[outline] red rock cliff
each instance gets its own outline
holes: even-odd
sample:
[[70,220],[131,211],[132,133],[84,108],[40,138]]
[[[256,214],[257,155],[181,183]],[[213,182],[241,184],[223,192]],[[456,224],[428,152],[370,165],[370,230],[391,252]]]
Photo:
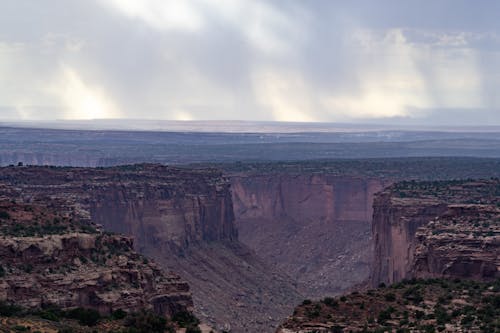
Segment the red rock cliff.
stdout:
[[25,195],[38,194],[54,199],[59,198],[71,202],[79,213],[108,230],[133,236],[136,248],[142,253],[155,258],[163,267],[179,273],[192,287],[196,313],[201,319],[223,328],[228,325],[235,332],[246,331],[271,331],[281,318],[302,298],[288,278],[256,257],[254,253],[239,242],[234,217],[229,181],[214,169],[193,170],[156,165],[139,165],[97,169],[85,168],[17,167],[1,169],[0,181],[16,185]]
[[234,222],[229,184],[216,170],[191,171],[154,165],[120,167],[105,169],[71,168],[5,168],[0,176],[0,181],[16,183],[21,187],[24,193],[41,193],[46,196],[62,198],[71,202],[96,223],[101,224],[108,230],[134,236],[139,249],[147,247],[169,247],[181,251],[187,249],[189,245],[205,241],[237,240],[237,233]]
[[24,193],[20,193],[11,188],[0,186],[0,300],[14,303],[27,308],[39,308],[49,305],[65,308],[78,307],[93,308],[104,314],[120,309],[127,311],[140,311],[144,309],[150,309],[161,315],[169,316],[183,310],[190,310],[193,304],[188,284],[180,279],[177,275],[163,271],[154,263],[146,259],[133,250],[133,240],[128,237],[99,232],[86,222],[81,220],[64,201],[55,201],[50,198],[36,198],[30,195],[27,203],[22,202]]
[[320,297],[326,293],[336,293],[368,278],[371,254],[370,225],[372,214],[372,201],[375,193],[383,189],[387,182],[378,179],[342,177],[325,174],[284,174],[252,174],[231,176],[232,190],[234,210],[241,240],[296,279],[305,295]]
[[376,196],[374,204],[373,235],[375,246],[374,259],[371,280],[373,285],[394,283],[406,278],[419,277],[452,277],[486,279],[496,277],[500,271],[500,264],[497,259],[500,254],[499,217],[498,203],[499,199],[498,181],[447,181],[418,183],[406,182],[397,184]]

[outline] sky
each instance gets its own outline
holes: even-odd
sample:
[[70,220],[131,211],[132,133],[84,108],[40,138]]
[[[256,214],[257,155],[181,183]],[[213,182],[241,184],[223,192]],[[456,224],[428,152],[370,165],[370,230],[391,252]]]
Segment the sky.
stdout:
[[274,0],[0,0],[0,120],[15,121],[102,119],[229,120],[457,125],[500,125],[500,19],[500,1],[430,0]]

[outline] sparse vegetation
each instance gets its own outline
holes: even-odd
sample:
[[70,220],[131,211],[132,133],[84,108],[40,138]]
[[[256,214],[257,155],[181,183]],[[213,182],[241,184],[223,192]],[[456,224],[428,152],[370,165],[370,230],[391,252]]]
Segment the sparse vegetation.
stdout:
[[[385,288],[381,288],[364,293],[344,295],[346,301],[335,303],[335,299],[330,298],[304,304],[295,309],[293,317],[285,323],[283,327],[296,328],[308,323],[308,329],[314,331],[313,323],[317,323],[322,325],[318,332],[333,332],[347,326],[355,332],[420,332],[425,333],[445,331],[446,327],[457,330],[488,333],[500,332],[500,280],[489,282],[478,282],[470,280],[428,279],[429,280],[414,279],[403,281]],[[330,307],[326,304],[338,304]]]
[[[19,323],[25,322],[34,323],[43,323],[49,327],[57,328],[57,333],[90,332],[131,333],[175,333],[178,328],[185,328],[186,332],[195,333],[199,333],[202,331],[198,328],[199,320],[189,312],[181,311],[171,319],[159,316],[150,311],[145,311],[130,313],[120,310],[114,311],[108,318],[101,315],[95,309],[81,308],[76,308],[66,311],[54,306],[48,306],[42,309],[33,311],[10,304],[0,302],[0,317],[6,317],[17,318]],[[17,332],[32,331],[29,327],[33,325],[18,324],[11,327],[12,331]],[[111,331],[102,329],[110,326],[116,328]]]

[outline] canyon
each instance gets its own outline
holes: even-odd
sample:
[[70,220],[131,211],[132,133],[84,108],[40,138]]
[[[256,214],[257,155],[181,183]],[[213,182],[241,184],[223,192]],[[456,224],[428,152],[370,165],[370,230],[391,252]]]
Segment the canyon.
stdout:
[[[174,272],[189,283],[193,296],[195,313],[203,321],[218,329],[236,332],[272,331],[303,298],[319,299],[327,295],[336,295],[364,287],[369,280],[373,256],[373,245],[381,236],[372,232],[372,216],[378,217],[383,210],[383,189],[402,179],[438,179],[499,176],[499,161],[494,159],[431,158],[427,159],[392,159],[259,163],[202,164],[178,167],[150,164],[95,168],[42,167],[24,166],[2,168],[0,182],[14,187],[26,197],[41,196],[52,201],[65,200],[82,216],[106,230],[134,237],[134,249],[153,259],[164,269]],[[434,216],[433,208],[415,206],[415,215]],[[426,251],[415,246],[414,252],[423,258]],[[376,274],[381,277],[388,270],[382,267]],[[373,199],[378,208],[373,210]]]
[[384,332],[397,330],[403,332],[465,331],[482,332],[497,332],[499,327],[500,273],[500,179],[494,178],[487,180],[458,180],[418,182],[412,181],[397,182],[377,194],[374,203],[373,236],[375,247],[370,289],[368,286],[336,298],[326,297],[319,301],[305,300],[278,329],[277,333],[340,332]]
[[300,292],[307,297],[316,297],[337,294],[357,284],[362,283],[368,278],[372,254],[370,233],[371,227],[372,205],[374,194],[390,183],[389,180],[320,174],[280,174],[238,175],[231,176],[234,211],[241,241],[256,250],[257,254],[285,272],[297,281]]
[[0,183],[15,187],[25,198],[43,197],[51,202],[61,200],[66,202],[82,216],[106,230],[135,237],[134,247],[141,253],[156,260],[162,268],[177,273],[188,282],[193,293],[194,311],[201,320],[215,327],[235,332],[272,330],[286,313],[302,298],[291,279],[263,261],[250,249],[238,241],[229,182],[219,171],[212,169],[194,170],[156,165],[136,165],[107,168],[9,167],[0,171]]

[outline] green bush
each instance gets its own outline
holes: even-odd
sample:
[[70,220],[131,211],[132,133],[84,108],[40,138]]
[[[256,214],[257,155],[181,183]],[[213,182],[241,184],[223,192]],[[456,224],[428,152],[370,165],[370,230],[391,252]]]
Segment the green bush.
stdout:
[[14,331],[21,332],[26,332],[30,331],[30,328],[22,325],[17,325],[13,327]]
[[189,326],[188,328],[187,326],[186,333],[202,333],[201,329],[197,326]]
[[330,307],[337,307],[338,305],[338,303],[334,298],[330,297],[325,297],[322,301],[324,304]]
[[167,327],[167,320],[150,312],[142,311],[142,312],[130,314],[126,317],[125,322],[125,326],[128,327],[127,333],[163,333],[165,330],[172,331],[172,327]]
[[177,313],[172,317],[172,320],[178,324],[179,326],[187,328],[187,327],[192,326],[196,326],[200,324],[199,320],[190,312],[186,311],[182,311]]
[[90,326],[94,326],[100,321],[101,317],[100,313],[97,311],[93,309],[77,308],[74,309],[67,312],[66,317],[72,319],[76,319],[81,325]]
[[122,309],[116,309],[111,315],[112,318],[118,320],[123,319],[127,316],[127,312],[126,312]]
[[0,211],[0,220],[7,220],[11,218],[10,214],[8,212],[4,211]]
[[21,307],[3,302],[0,302],[0,315],[8,317],[20,314],[23,310]]
[[395,310],[391,306],[386,309],[380,312],[378,316],[377,322],[381,325],[385,325],[386,321],[389,319],[391,319],[391,315]]
[[65,327],[60,329],[59,328],[58,333],[75,333],[74,329],[70,327]]
[[57,322],[60,320],[60,313],[50,310],[46,310],[38,313],[39,316],[44,319]]

